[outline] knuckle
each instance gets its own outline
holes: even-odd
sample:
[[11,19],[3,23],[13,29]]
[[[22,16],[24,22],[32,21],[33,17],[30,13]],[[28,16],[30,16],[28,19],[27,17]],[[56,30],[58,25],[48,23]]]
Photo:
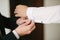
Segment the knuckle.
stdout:
[[29,30],[30,30],[30,28],[26,28]]
[[28,34],[31,34],[31,31],[28,31]]
[[36,28],[36,26],[33,27]]
[[27,28],[30,30],[31,30],[31,27]]

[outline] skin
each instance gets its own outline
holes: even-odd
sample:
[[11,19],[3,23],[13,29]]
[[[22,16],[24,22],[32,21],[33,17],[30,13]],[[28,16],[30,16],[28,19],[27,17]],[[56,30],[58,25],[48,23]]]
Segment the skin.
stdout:
[[15,11],[14,12],[16,17],[22,17],[20,18],[16,21],[16,22],[18,26],[15,30],[16,30],[17,33],[21,36],[27,35],[32,33],[31,32],[35,29],[35,25],[33,21],[29,20],[26,15],[26,11],[28,8],[28,6],[22,5],[17,5]]
[[14,16],[19,17],[27,17],[26,10],[27,12],[28,6],[24,5],[17,5],[14,12],[16,15]]
[[[28,35],[28,34],[31,34],[32,31],[35,29],[35,25],[33,21],[30,21],[30,20],[22,20],[22,19],[19,19],[17,20],[17,24],[21,26],[17,27],[15,30],[17,31],[18,34],[21,36]],[[19,20],[22,20],[22,21]],[[21,22],[19,23],[19,22]],[[23,22],[23,23],[22,22]],[[22,24],[21,24],[22,23]]]

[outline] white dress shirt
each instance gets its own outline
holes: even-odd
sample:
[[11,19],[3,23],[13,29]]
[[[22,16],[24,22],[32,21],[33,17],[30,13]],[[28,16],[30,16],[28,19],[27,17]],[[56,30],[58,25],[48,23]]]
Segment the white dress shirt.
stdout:
[[53,23],[60,23],[60,5],[56,5],[56,6],[44,7],[29,7],[27,10],[27,15],[29,19],[35,21],[37,23],[46,23],[44,24]]

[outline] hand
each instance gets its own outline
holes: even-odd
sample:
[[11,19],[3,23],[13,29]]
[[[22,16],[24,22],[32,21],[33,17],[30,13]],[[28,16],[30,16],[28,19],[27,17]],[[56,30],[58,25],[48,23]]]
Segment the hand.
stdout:
[[[15,29],[17,33],[21,36],[23,36],[29,34],[35,29],[35,25],[33,21],[27,20],[28,19],[24,20],[22,18],[21,24],[23,21],[24,23],[20,25]],[[21,19],[17,19],[19,20]],[[21,21],[17,21],[19,22]],[[19,24],[21,23],[19,23],[17,23]]]
[[32,21],[31,20],[23,18],[19,18],[18,20],[17,18],[16,24],[19,25],[24,24],[24,23],[28,24]]
[[28,6],[24,5],[17,5],[15,11],[14,12],[16,17],[26,17],[27,16],[26,13]]

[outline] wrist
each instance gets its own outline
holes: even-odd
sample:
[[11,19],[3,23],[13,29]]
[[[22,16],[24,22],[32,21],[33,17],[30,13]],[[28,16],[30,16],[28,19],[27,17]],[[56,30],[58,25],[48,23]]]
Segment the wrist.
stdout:
[[18,28],[16,29],[15,30],[19,36],[23,36],[23,34]]
[[18,29],[16,28],[15,30],[20,37],[20,33]]

